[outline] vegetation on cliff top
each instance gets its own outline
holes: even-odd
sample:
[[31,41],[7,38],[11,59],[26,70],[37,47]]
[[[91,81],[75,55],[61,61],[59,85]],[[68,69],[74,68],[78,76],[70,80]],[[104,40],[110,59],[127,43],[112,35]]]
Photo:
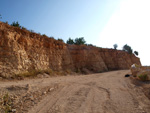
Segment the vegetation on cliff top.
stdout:
[[127,44],[123,46],[123,50],[129,53],[130,54],[134,53],[133,52],[132,48],[128,45]]
[[81,37],[77,38],[74,40],[70,38],[68,39],[66,43],[69,44],[81,45],[86,44],[86,42],[84,38],[85,37]]
[[22,26],[20,26],[20,25],[17,20],[17,22],[14,21],[11,25],[12,26],[22,28]]
[[115,50],[116,48],[117,50],[118,45],[116,44],[113,45]]
[[[129,53],[129,54],[133,54],[133,50],[130,46],[126,44],[126,45],[123,46],[123,51],[125,51]],[[138,56],[138,52],[136,51],[134,51],[134,53],[137,57]]]
[[[66,44],[70,44],[81,45],[87,45],[94,46],[91,44],[86,44],[86,42],[84,38],[85,37],[80,37],[78,38],[74,38],[76,39],[69,38],[66,42]],[[128,45],[126,44],[124,45],[122,50],[128,52],[129,54],[133,54],[133,49]],[[11,24],[9,25],[16,27],[17,27],[24,30],[27,30],[25,27],[21,26],[17,20],[15,23],[15,21]],[[119,45],[115,44],[113,46],[115,50],[119,47],[117,46]],[[58,38],[57,40],[64,43],[63,39]],[[137,56],[140,54],[136,51],[134,51],[134,54]],[[31,30],[28,30],[29,31],[33,33],[35,31]],[[43,36],[47,37],[49,36],[46,36],[44,33]],[[2,18],[0,14],[0,20]],[[7,23],[8,25],[8,22],[4,22]],[[39,34],[41,35],[40,32]]]
[[136,51],[134,51],[134,53],[137,57],[139,53]]

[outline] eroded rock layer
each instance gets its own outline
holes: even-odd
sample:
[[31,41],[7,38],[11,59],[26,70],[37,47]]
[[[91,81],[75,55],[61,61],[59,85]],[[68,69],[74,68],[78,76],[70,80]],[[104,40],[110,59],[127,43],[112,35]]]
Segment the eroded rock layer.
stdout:
[[67,45],[64,43],[56,40],[52,38],[49,38],[45,36],[41,36],[40,34],[33,33],[19,28],[10,26],[7,24],[0,22],[0,75],[3,76],[11,76],[15,73],[19,73],[32,70],[39,70],[37,69],[43,70],[47,69],[58,70],[72,70],[70,71],[82,70],[86,69],[92,72],[99,72],[111,70],[127,69],[134,63],[141,65],[140,60],[140,59],[123,51],[120,51],[111,49],[107,49],[97,48],[92,46],[80,45],[82,46],[74,45]]

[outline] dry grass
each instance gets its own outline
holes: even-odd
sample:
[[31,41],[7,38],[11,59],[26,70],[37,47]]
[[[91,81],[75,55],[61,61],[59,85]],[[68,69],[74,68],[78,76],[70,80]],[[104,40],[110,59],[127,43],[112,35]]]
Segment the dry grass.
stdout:
[[36,78],[38,74],[46,74],[50,76],[54,76],[59,75],[63,76],[72,74],[72,71],[71,70],[59,71],[55,71],[51,69],[48,69],[44,70],[31,70],[27,72],[17,73],[19,74],[15,74],[10,78],[15,79],[19,79],[20,80],[26,78]]
[[53,70],[49,69],[45,69],[47,70],[31,70],[27,72],[17,73],[19,74],[14,74],[12,78],[17,79],[15,78],[20,79],[28,77],[33,78],[37,76],[39,74],[44,74],[45,73],[51,76],[54,74]]
[[148,75],[146,74],[142,74],[138,75],[138,78],[142,81],[147,81],[148,79]]
[[13,98],[7,93],[3,95],[0,95],[1,99],[0,97],[0,112],[3,113],[7,113],[12,112],[13,108]]

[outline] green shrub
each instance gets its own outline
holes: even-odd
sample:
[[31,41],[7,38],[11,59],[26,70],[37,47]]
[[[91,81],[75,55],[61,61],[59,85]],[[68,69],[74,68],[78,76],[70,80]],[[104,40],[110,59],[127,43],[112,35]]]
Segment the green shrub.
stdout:
[[143,81],[149,80],[148,79],[148,78],[147,74],[142,74],[138,75],[138,78]]
[[66,43],[69,44],[74,44],[75,43],[73,39],[69,38]]
[[77,38],[74,40],[70,38],[68,39],[66,43],[69,44],[71,44],[82,45],[86,44],[86,42],[84,38],[85,37],[81,37]]
[[88,46],[95,46],[92,44],[85,44]]
[[24,27],[22,27],[23,30],[28,30]]
[[44,34],[41,36],[47,37],[49,37],[45,34]]
[[113,45],[113,46],[115,50],[117,49],[118,45],[116,44]]
[[140,54],[136,51],[134,51],[134,54],[137,56]]
[[57,40],[61,42],[64,42],[63,39],[58,38]]
[[81,38],[76,38],[75,40],[75,44],[78,45],[82,45],[86,43],[85,39],[83,38],[85,37],[79,37]]
[[123,50],[129,53],[130,54],[134,53],[133,52],[132,48],[128,45],[127,44],[123,46]]
[[17,22],[19,21],[15,22],[15,21],[10,25],[12,26],[21,28],[20,24]]

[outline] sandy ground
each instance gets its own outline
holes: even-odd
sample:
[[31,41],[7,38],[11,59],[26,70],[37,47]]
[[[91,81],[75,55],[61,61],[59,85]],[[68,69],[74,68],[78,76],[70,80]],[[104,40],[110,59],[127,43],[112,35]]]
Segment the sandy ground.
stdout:
[[150,113],[150,100],[146,97],[142,91],[142,87],[138,87],[131,83],[130,77],[124,77],[125,73],[126,74],[131,72],[127,70],[123,70],[119,71],[115,71],[103,73],[86,75],[76,76],[66,76],[46,78],[17,81],[9,82],[0,82],[1,91],[8,91],[17,95],[21,100],[18,99],[16,107],[16,112],[21,113],[21,112],[26,113],[83,113]]

